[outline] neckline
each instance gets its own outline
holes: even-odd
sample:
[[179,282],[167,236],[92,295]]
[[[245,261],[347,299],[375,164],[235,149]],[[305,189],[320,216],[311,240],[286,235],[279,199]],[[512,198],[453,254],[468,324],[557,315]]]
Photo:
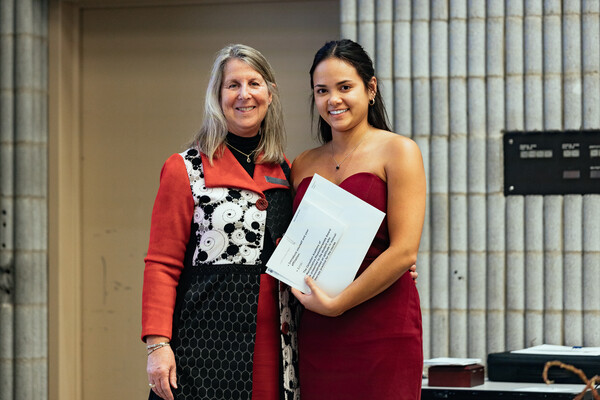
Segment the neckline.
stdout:
[[258,146],[260,142],[261,138],[260,134],[250,137],[244,137],[236,135],[228,131],[226,138],[226,144],[230,144],[243,151],[248,152],[255,150]]
[[[362,171],[363,172],[358,172],[351,175],[350,175],[341,181],[337,186],[342,186],[345,182],[351,178],[362,175],[365,175],[374,177],[379,181],[384,184],[386,184],[386,182],[380,177],[372,172]],[[312,180],[313,176],[306,176],[306,177],[302,179],[298,185],[296,190],[298,190],[303,183],[308,180]]]

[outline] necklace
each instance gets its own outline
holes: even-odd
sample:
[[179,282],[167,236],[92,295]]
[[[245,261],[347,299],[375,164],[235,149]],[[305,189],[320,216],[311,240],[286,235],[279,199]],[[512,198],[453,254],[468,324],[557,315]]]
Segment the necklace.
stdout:
[[331,143],[331,157],[336,165],[336,171],[339,170],[344,161],[355,151],[365,138],[366,137],[368,133],[365,133],[358,143],[350,152],[346,154],[342,161],[338,163],[334,156],[333,144],[333,140],[329,143]]
[[227,146],[235,150],[246,157],[246,161],[247,163],[251,163],[251,161],[250,156],[257,150],[255,149],[253,150],[249,153],[245,153],[231,145],[230,143],[227,143]]

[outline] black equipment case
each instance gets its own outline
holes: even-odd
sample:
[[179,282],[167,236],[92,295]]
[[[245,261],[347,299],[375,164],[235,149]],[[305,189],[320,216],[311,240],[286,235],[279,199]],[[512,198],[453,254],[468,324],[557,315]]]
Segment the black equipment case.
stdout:
[[[600,356],[523,354],[506,352],[488,354],[487,363],[488,379],[492,381],[544,383],[542,375],[546,362],[556,360],[582,370],[588,379],[596,375],[600,375]],[[585,384],[578,375],[566,369],[561,368],[557,366],[552,366],[548,371],[548,378],[556,383]]]

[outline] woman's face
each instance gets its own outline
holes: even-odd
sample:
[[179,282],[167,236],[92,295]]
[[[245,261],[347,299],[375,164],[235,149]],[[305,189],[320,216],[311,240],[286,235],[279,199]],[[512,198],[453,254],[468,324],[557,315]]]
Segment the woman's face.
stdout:
[[313,92],[316,106],[320,115],[331,127],[333,132],[345,132],[367,123],[369,99],[374,96],[374,90],[376,90],[376,77],[371,78],[370,91],[366,88],[363,81],[354,67],[348,63],[337,58],[328,58],[318,64],[313,73]]
[[221,88],[221,108],[226,119],[229,131],[239,136],[248,137],[256,135],[265,116],[272,98],[265,81],[259,73],[246,63],[236,58],[231,58],[225,65],[224,69],[223,84]]

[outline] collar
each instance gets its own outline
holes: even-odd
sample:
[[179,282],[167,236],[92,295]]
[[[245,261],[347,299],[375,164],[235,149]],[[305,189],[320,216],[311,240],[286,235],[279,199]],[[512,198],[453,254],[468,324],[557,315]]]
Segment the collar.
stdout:
[[[202,161],[204,172],[204,178],[206,187],[232,187],[249,190],[259,193],[264,198],[264,191],[271,189],[289,189],[290,186],[280,165],[272,163],[255,165],[254,174],[252,179],[237,160],[231,151],[226,146],[221,157],[213,158],[213,165],[210,165],[208,158],[201,152]],[[289,165],[289,161],[286,158],[285,162]]]

